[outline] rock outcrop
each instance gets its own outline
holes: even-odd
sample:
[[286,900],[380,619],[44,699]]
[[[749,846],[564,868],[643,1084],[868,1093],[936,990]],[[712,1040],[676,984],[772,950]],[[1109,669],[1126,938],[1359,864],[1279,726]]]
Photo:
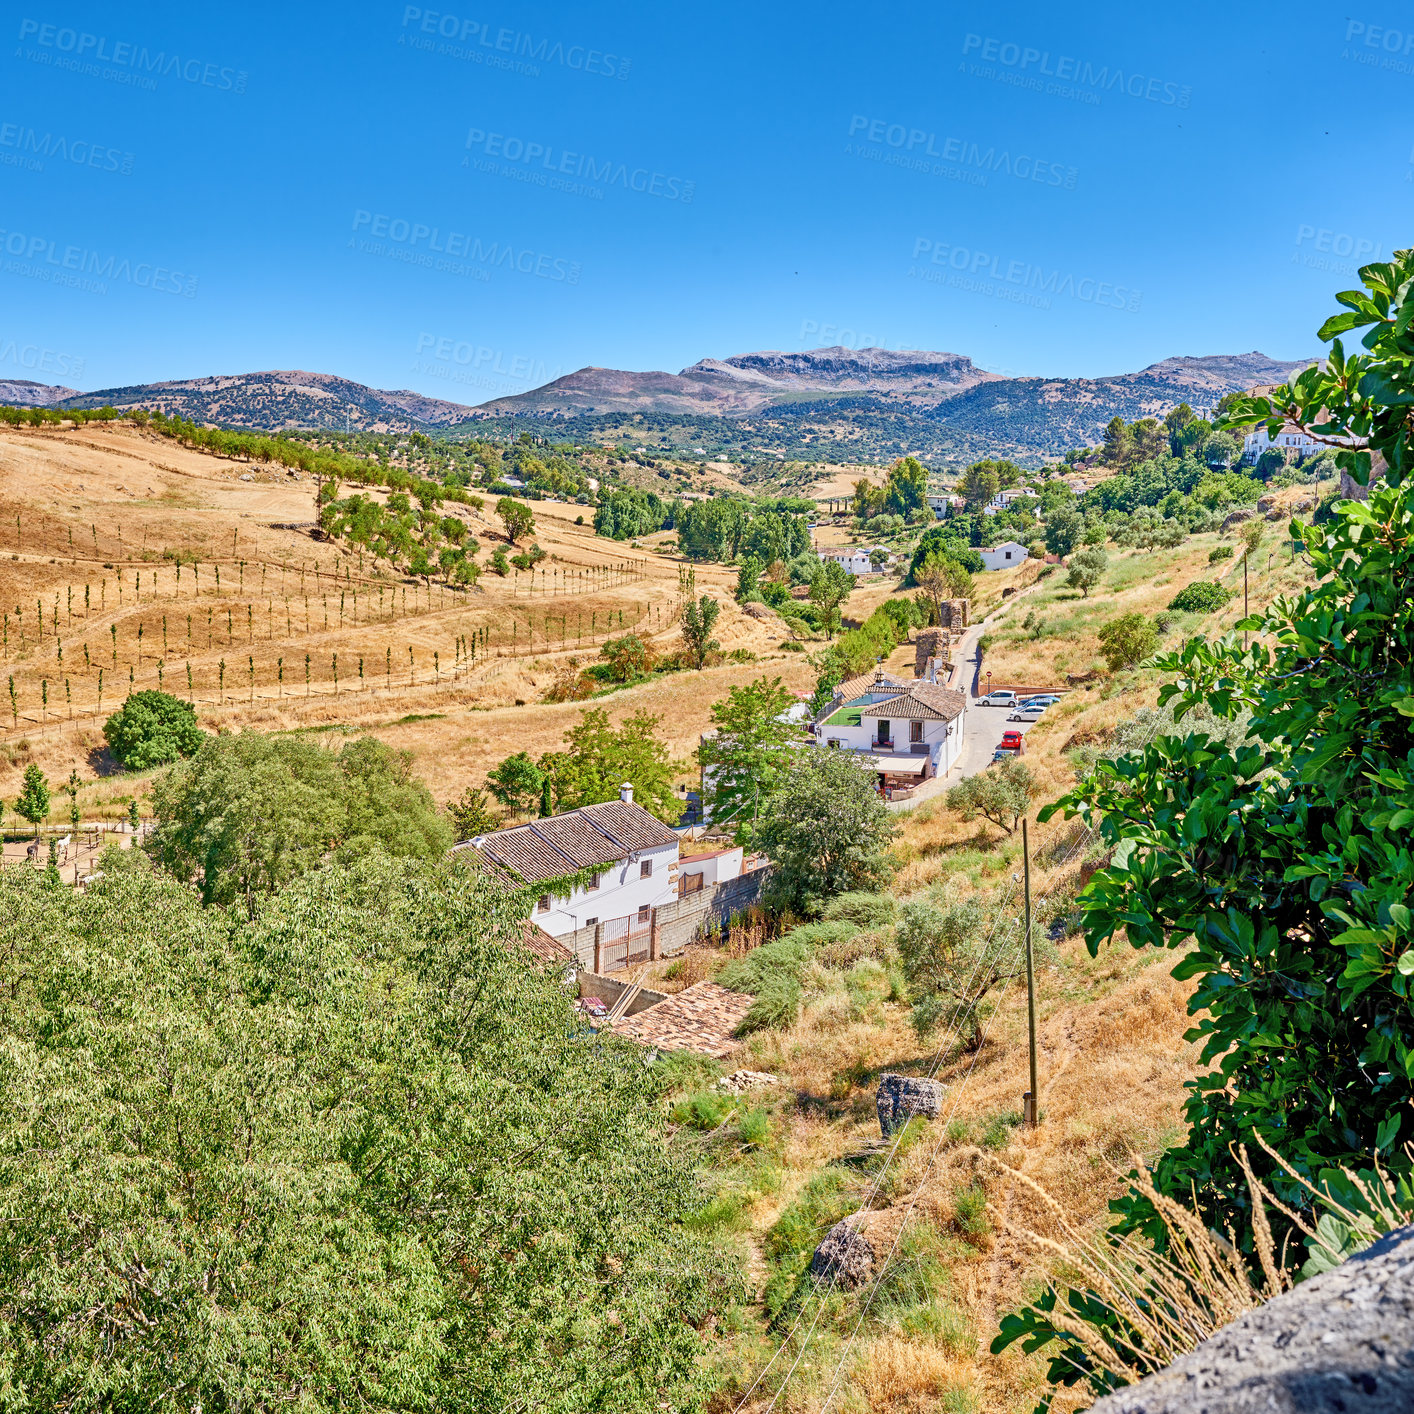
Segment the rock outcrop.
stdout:
[[1414,1409],[1414,1227],[1404,1227],[1339,1266],[1304,1283],[1224,1327],[1190,1353],[1155,1375],[1095,1402],[1091,1414],[1303,1414],[1391,1414]]
[[900,1128],[915,1114],[935,1119],[941,1112],[946,1087],[940,1082],[926,1078],[905,1076],[895,1073],[886,1073],[881,1076],[876,1095],[876,1106],[882,1133],[886,1138]]
[[835,1224],[813,1254],[810,1266],[811,1276],[823,1283],[834,1283],[845,1289],[852,1289],[862,1284],[872,1272],[875,1256],[873,1247],[863,1235],[854,1229],[847,1218]]

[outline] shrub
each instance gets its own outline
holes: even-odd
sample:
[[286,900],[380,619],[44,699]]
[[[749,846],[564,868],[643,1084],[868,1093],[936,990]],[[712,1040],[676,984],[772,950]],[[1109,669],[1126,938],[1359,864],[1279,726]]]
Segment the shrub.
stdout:
[[828,903],[822,912],[822,919],[830,921],[841,920],[852,923],[861,928],[875,928],[884,926],[893,921],[897,904],[892,896],[855,891],[839,895]]
[[1130,612],[1108,623],[1099,630],[1098,636],[1107,665],[1112,672],[1136,665],[1156,651],[1159,645],[1159,635],[1154,625],[1139,612]]
[[1208,559],[1209,564],[1213,564],[1223,560],[1229,559],[1233,556],[1234,551],[1232,546],[1220,545],[1212,549],[1209,554]]
[[739,1026],[737,1034],[744,1036],[756,1031],[768,1029],[782,1029],[793,1025],[799,1015],[801,999],[801,989],[798,981],[784,973],[777,973],[764,980],[751,1006]]
[[682,1126],[704,1131],[714,1130],[724,1122],[734,1107],[732,1099],[720,1090],[703,1090],[683,1097],[674,1104],[671,1112],[673,1122]]
[[1222,609],[1232,597],[1233,591],[1214,581],[1197,580],[1188,585],[1171,600],[1168,606],[1170,610],[1209,613]]
[[110,717],[104,726],[104,734],[115,757],[127,770],[144,770],[194,755],[206,737],[198,725],[193,705],[165,692],[147,690],[130,695],[121,709]]

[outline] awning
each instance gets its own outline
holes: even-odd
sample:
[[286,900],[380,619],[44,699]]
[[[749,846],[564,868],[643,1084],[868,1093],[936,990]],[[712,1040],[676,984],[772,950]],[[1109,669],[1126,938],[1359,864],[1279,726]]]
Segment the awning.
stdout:
[[928,757],[924,755],[902,755],[895,757],[886,755],[870,754],[863,757],[870,770],[896,775],[922,775],[928,763]]

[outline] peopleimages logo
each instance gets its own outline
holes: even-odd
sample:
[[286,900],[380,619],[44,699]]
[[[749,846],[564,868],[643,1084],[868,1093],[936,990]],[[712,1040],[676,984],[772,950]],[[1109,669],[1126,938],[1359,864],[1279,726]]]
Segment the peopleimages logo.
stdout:
[[401,43],[420,50],[538,75],[535,63],[545,63],[609,78],[627,79],[632,61],[582,44],[568,44],[509,28],[495,26],[482,21],[407,5],[403,11]]
[[[469,267],[458,267],[458,262],[467,261],[479,267],[501,267],[556,282],[578,284],[581,271],[580,263],[518,247],[510,242],[485,242],[479,237],[454,231],[443,231],[437,226],[360,209],[354,213],[352,230],[356,233],[366,232],[373,242],[350,237],[349,245],[371,254],[392,255],[408,262],[453,273],[468,274]],[[386,241],[393,249],[387,249],[381,243]]]
[[45,158],[97,170],[131,175],[134,163],[133,154],[104,144],[82,139],[74,140],[48,132],[41,136],[36,129],[18,123],[0,122],[0,163],[42,172]]
[[930,283],[946,285],[1048,310],[1053,297],[1067,297],[1106,308],[1135,312],[1140,309],[1143,293],[1120,284],[1043,267],[1021,259],[1011,259],[951,243],[920,237],[915,239],[909,275]]
[[145,261],[133,262],[129,258],[103,254],[74,245],[60,246],[53,239],[0,229],[0,251],[11,258],[0,268],[5,273],[96,293],[107,294],[107,281],[123,282],[140,288],[192,298],[197,290],[197,277]]
[[1052,187],[1074,190],[1079,176],[1076,167],[991,145],[984,149],[979,143],[959,137],[944,136],[917,128],[856,114],[851,117],[848,136],[861,138],[858,143],[846,146],[845,154],[873,158],[904,169],[966,181],[984,187],[991,175],[1003,175]]
[[[31,60],[80,72],[132,83],[149,89],[156,88],[154,77],[173,78],[195,85],[244,94],[248,78],[247,72],[161,50],[153,52],[145,46],[26,18],[20,21],[19,40],[32,39],[40,51],[26,54]],[[113,66],[108,71],[98,66]]]
[[413,370],[472,386],[494,389],[500,385],[543,384],[562,376],[565,370],[559,367],[551,371],[543,361],[526,354],[516,354],[444,335],[440,336],[424,331],[417,336],[416,351],[419,359]]
[[[961,64],[960,69],[977,77],[1000,78],[1037,91],[1099,103],[1101,94],[1110,93],[1182,109],[1190,106],[1191,87],[1125,70],[1122,66],[1098,65],[1094,62],[1008,41],[969,33],[964,38],[962,50],[964,59],[973,53],[984,62],[1001,66],[1007,75],[978,70],[975,65]],[[1086,93],[1067,91],[1064,85],[1075,84]]]
[[[595,194],[595,185],[612,186],[667,200],[690,204],[695,193],[695,182],[610,159],[599,160],[589,155],[556,148],[552,145],[471,127],[465,143],[467,151],[478,151],[486,159],[501,158],[529,169],[525,174],[539,185],[584,195]],[[462,165],[490,171],[499,171],[499,165],[493,161],[465,158]]]
[[1414,52],[1414,30],[1403,31],[1348,18],[1345,36],[1346,46],[1342,51],[1341,58],[1363,65],[1406,74],[1414,73],[1414,63],[1410,57]]
[[0,365],[11,364],[28,372],[36,372],[68,378],[77,378],[83,376],[86,360],[67,353],[32,344],[23,344],[11,339],[2,339],[0,343]]

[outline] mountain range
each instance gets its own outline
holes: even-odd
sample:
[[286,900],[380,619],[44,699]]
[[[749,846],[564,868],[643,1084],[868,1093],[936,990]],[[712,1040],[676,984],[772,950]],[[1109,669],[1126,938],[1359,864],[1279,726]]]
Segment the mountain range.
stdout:
[[586,367],[525,393],[470,406],[403,390],[380,390],[330,374],[295,371],[218,375],[86,392],[24,381],[0,382],[0,401],[52,407],[148,407],[213,425],[266,429],[316,428],[393,432],[427,430],[460,437],[539,422],[550,435],[568,440],[651,442],[662,450],[845,461],[912,453],[948,465],[997,454],[1032,463],[1079,445],[1092,445],[1110,418],[1159,415],[1181,400],[1205,411],[1226,394],[1283,381],[1310,361],[1278,361],[1259,352],[1168,358],[1138,371],[1095,378],[1008,378],[979,368],[964,354],[835,347],[798,352],[764,351],[699,361],[678,373]]

